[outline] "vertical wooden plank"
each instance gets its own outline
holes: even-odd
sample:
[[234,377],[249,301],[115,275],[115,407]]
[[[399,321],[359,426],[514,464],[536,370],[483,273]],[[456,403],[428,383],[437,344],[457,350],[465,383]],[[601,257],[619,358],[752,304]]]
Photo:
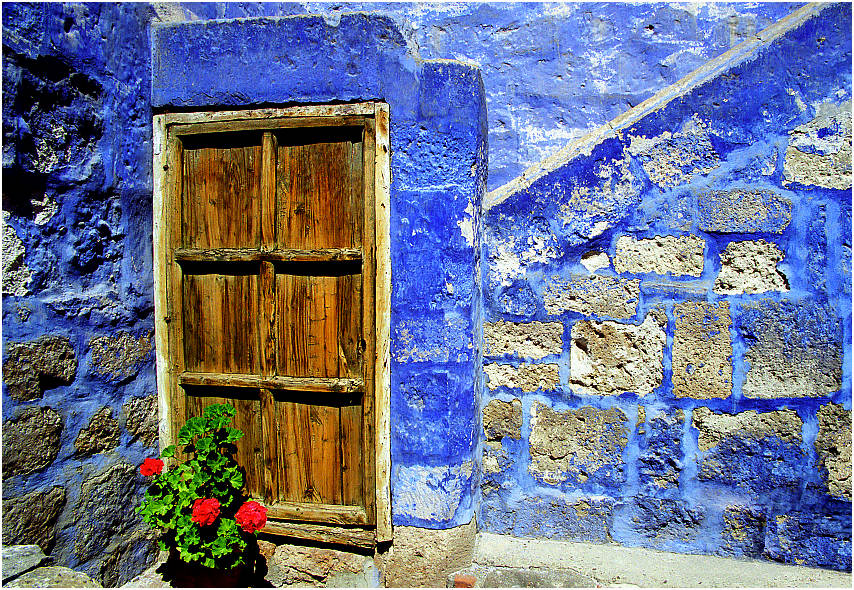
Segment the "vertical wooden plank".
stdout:
[[280,487],[280,498],[286,501],[305,502],[319,502],[319,497],[311,484],[310,422],[308,405],[286,401],[281,401],[276,406],[278,422],[280,426],[283,451],[282,460],[284,471],[284,486]]
[[153,236],[154,280],[156,381],[158,405],[158,428],[159,442],[161,450],[172,443],[174,435],[171,420],[172,405],[170,401],[173,384],[170,367],[169,324],[167,297],[168,253],[168,218],[167,213],[169,172],[168,168],[169,156],[167,150],[167,129],[164,115],[155,115],[153,119]]
[[183,340],[184,336],[183,307],[183,274],[180,265],[175,261],[174,251],[182,242],[182,197],[185,172],[182,143],[175,134],[169,132],[167,141],[168,163],[168,183],[167,210],[173,213],[167,220],[167,256],[168,262],[167,285],[167,310],[170,346],[170,392],[172,399],[172,432],[178,433],[187,417],[184,391],[177,385],[177,376],[185,369]]
[[340,423],[340,411],[338,407],[318,404],[307,405],[309,409],[310,447],[310,481],[317,493],[318,501],[322,503],[333,504],[342,504],[341,486],[342,479],[341,468]]
[[376,107],[375,177],[374,192],[376,217],[375,222],[377,262],[376,281],[376,314],[375,337],[377,345],[375,366],[373,371],[375,383],[375,418],[376,438],[372,446],[375,450],[376,535],[378,541],[390,541],[392,536],[390,485],[390,359],[390,307],[391,285],[390,236],[390,186],[391,182],[389,128],[389,110],[387,104],[378,103]]
[[[261,265],[259,297],[258,347],[260,351],[260,371],[262,376],[271,376],[276,374],[278,369],[276,276],[274,264],[265,260]],[[276,420],[275,403],[272,391],[263,388],[260,392],[261,400],[261,418],[260,429],[263,440],[263,479],[254,481],[255,489],[260,493],[263,489],[263,497],[268,503],[277,500],[279,496],[279,478],[281,470],[279,432]],[[260,211],[261,243],[262,250],[270,250],[276,247],[276,172],[277,146],[275,134],[265,131],[262,142],[261,195]]]
[[361,405],[343,405],[340,410],[341,420],[341,444],[342,502],[346,505],[364,505],[362,447],[362,428],[363,410]]
[[376,264],[374,186],[375,182],[374,160],[375,144],[375,119],[366,118],[363,139],[364,174],[362,179],[364,228],[362,236],[363,250],[362,281],[362,341],[364,345],[363,376],[365,387],[362,403],[363,413],[362,444],[364,451],[363,456],[365,477],[363,483],[365,490],[363,495],[367,514],[370,522],[376,522],[375,491],[375,475],[373,467],[373,457],[375,440],[374,427],[374,399],[375,393],[374,372],[376,344],[373,332],[375,324],[375,296]]

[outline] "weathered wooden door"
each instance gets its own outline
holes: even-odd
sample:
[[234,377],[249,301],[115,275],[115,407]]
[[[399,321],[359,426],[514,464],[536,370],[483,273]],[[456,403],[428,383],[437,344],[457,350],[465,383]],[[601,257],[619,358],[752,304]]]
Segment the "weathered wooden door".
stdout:
[[369,106],[354,114],[332,114],[346,107],[308,110],[321,116],[301,115],[302,110],[262,112],[289,116],[237,118],[171,115],[159,123],[165,128],[162,248],[166,334],[163,385],[167,391],[172,433],[188,418],[212,403],[232,403],[238,410],[236,425],[246,433],[238,445],[238,460],[245,470],[247,492],[268,506],[269,532],[366,545],[374,542],[378,523],[380,539],[386,537],[387,490],[382,431],[385,414],[377,405],[377,366],[383,374],[384,346],[377,350],[378,324],[382,327],[387,264],[381,259],[378,291],[377,237],[383,240],[383,223],[377,222],[377,169],[387,177],[387,127],[384,111]]

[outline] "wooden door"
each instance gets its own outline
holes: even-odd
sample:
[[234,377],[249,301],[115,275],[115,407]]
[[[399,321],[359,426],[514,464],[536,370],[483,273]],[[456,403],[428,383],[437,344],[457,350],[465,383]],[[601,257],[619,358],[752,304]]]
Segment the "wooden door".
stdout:
[[[365,545],[373,543],[378,522],[377,497],[383,505],[387,495],[377,484],[376,379],[377,359],[376,153],[376,111],[365,114],[321,117],[245,118],[234,121],[194,121],[166,126],[163,251],[167,313],[166,376],[171,433],[210,404],[227,402],[237,407],[236,425],[246,433],[238,445],[238,460],[246,473],[246,491],[269,508],[267,532]],[[379,522],[388,521],[386,506],[380,505]]]

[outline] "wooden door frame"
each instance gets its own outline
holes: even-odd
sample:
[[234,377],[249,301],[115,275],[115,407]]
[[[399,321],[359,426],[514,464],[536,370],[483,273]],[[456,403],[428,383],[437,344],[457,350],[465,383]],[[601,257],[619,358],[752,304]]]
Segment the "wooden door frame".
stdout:
[[314,527],[314,532],[300,525],[271,528],[270,532],[322,540],[367,546],[392,540],[390,483],[390,334],[391,267],[390,254],[390,182],[389,105],[381,102],[363,102],[354,104],[298,106],[294,107],[160,114],[153,116],[153,225],[156,374],[158,400],[160,449],[174,443],[171,392],[178,386],[169,348],[168,267],[166,209],[168,201],[168,168],[179,164],[168,160],[175,155],[169,144],[171,128],[178,128],[191,133],[194,127],[213,131],[220,125],[238,124],[244,129],[251,125],[267,129],[292,127],[304,125],[334,125],[348,117],[373,117],[375,121],[374,211],[376,262],[375,295],[374,410],[375,439],[374,444],[376,531],[368,538],[362,535]]

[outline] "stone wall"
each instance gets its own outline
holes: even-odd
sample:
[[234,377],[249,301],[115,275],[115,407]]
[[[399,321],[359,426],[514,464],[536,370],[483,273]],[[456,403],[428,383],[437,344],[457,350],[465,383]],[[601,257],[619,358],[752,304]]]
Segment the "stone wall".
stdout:
[[150,49],[146,26],[154,14],[149,6],[137,4],[3,4],[3,544],[37,544],[59,564],[81,569],[105,585],[117,585],[131,578],[154,557],[153,545],[133,509],[139,502],[145,485],[135,466],[157,447],[157,427],[152,340],[151,171]]
[[839,569],[851,568],[851,59],[851,6],[826,5],[815,13],[801,13],[697,74],[693,81],[661,93],[654,104],[628,113],[582,147],[567,147],[576,157],[546,161],[542,173],[523,180],[484,214],[485,387],[482,408],[484,430],[481,529],[497,533],[643,546],[662,550],[760,558]]

